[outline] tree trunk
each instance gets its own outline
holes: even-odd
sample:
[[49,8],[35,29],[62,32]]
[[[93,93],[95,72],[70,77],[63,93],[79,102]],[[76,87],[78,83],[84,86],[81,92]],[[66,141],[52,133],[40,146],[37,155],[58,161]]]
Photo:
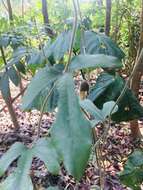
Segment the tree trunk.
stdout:
[[[137,98],[138,98],[139,91],[140,85],[140,81],[143,74],[143,58],[140,62],[136,61],[136,69],[133,76],[131,83],[131,88],[134,92]],[[138,122],[139,121],[135,120],[130,123],[132,137],[135,139],[139,138],[141,137],[141,133],[139,127]],[[142,0],[142,4],[141,19],[141,30],[140,35],[139,46],[136,60],[138,59],[141,53],[141,51],[143,47],[143,0]]]
[[113,34],[113,38],[115,42],[117,42],[119,30],[119,9],[120,5],[119,4],[119,0],[116,0],[116,13],[115,17],[117,17],[115,19],[116,23],[115,21],[115,26]]
[[22,5],[22,12],[21,10],[22,14],[22,18],[24,19],[24,0],[22,0],[21,5],[22,3],[21,7]]
[[42,10],[43,18],[45,26],[45,29],[46,33],[52,37],[54,36],[54,32],[53,31],[50,27],[49,18],[47,4],[47,0],[42,0]]
[[15,130],[16,131],[18,131],[20,127],[18,122],[17,117],[12,104],[12,100],[11,96],[9,97],[5,100],[5,102],[8,108],[9,113],[11,117],[11,119],[13,123]]
[[111,15],[111,0],[106,0],[106,15],[105,28],[105,33],[108,37],[110,33],[110,29]]
[[12,10],[11,1],[9,0],[7,0],[7,5],[8,9],[9,19],[11,21],[13,21],[13,14]]
[[[8,108],[9,113],[11,117],[12,121],[16,131],[20,128],[16,115],[16,114],[13,107],[12,102],[11,93],[10,93],[8,98],[4,98],[6,104]],[[4,51],[2,47],[0,47],[1,54],[4,62],[5,66],[7,65],[7,62],[5,56]],[[7,72],[7,68],[6,67],[6,72]]]

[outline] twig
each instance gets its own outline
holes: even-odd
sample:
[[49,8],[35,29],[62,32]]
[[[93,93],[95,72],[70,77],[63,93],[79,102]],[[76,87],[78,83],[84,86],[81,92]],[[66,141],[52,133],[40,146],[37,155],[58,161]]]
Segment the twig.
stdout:
[[[85,56],[86,52],[86,45],[84,31],[83,25],[82,22],[83,24],[82,14],[80,8],[79,0],[77,0],[77,2],[78,10],[81,22],[81,40],[83,53]],[[86,80],[86,78],[84,73],[82,69],[81,70],[81,74],[83,79]]]
[[[3,47],[0,47],[1,52],[3,60],[5,67],[7,66],[7,62],[5,56]],[[7,67],[6,70],[7,72]]]
[[22,18],[24,19],[24,0],[22,0],[21,5],[22,3],[21,7],[22,5],[22,12],[21,10],[22,14]]
[[68,69],[70,62],[71,62],[72,52],[73,47],[75,38],[77,25],[78,17],[78,13],[76,5],[75,0],[73,0],[74,12],[74,21],[72,33],[71,40],[70,44],[69,53],[68,61],[65,67],[64,71],[65,73]]
[[40,113],[40,117],[38,123],[38,127],[37,136],[35,141],[37,141],[39,139],[40,135],[41,124],[44,111],[45,106],[50,96],[55,88],[55,87],[57,83],[58,82],[55,82],[50,90],[48,94],[45,98],[43,103],[41,107]]
[[[20,93],[11,100],[11,103],[14,103],[25,91],[27,87],[25,87]],[[1,110],[0,108],[0,112],[2,112],[7,106],[6,104]]]
[[38,39],[40,44],[40,47],[43,53],[44,58],[45,56],[46,62],[48,60],[46,56],[45,52],[43,48],[41,37],[40,38],[39,31],[37,25],[36,19],[34,18],[35,27],[37,32]]
[[7,11],[8,11],[8,9],[4,1],[5,0],[2,0],[2,3]]
[[83,26],[82,21],[83,23],[82,14],[80,8],[79,0],[77,0],[77,2],[78,10],[81,22],[81,37],[83,52],[83,54],[86,54],[86,44],[85,39]]

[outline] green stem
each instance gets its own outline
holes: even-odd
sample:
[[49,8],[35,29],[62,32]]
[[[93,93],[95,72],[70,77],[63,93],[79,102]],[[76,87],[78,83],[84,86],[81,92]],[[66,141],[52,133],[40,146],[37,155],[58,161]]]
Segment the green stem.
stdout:
[[76,34],[77,25],[78,17],[78,13],[76,5],[75,0],[73,0],[74,12],[74,21],[72,33],[70,46],[69,50],[69,54],[68,61],[65,67],[64,72],[67,72],[69,65],[71,61],[72,55],[72,51],[73,47]]

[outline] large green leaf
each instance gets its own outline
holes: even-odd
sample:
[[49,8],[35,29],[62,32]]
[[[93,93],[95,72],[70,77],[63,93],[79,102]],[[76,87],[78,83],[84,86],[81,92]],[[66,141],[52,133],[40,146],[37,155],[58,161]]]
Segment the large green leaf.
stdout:
[[0,160],[0,177],[4,174],[8,167],[15,159],[19,158],[16,170],[11,174],[3,181],[0,184],[0,190],[33,190],[33,186],[29,175],[32,162],[32,159],[35,157],[40,158],[45,164],[48,170],[54,174],[58,174],[60,167],[60,159],[54,144],[52,140],[49,138],[41,138],[34,144],[32,148],[28,148],[24,145],[21,143],[16,143],[4,154]]
[[91,88],[90,91],[88,98],[92,101],[93,101],[99,97],[100,95],[104,93],[104,92],[110,84],[112,84],[115,80],[115,76],[113,75],[111,75],[105,72],[102,72],[98,78],[97,77],[96,85]]
[[14,67],[13,66],[9,68],[7,74],[8,72],[8,75],[11,81],[17,86],[19,85],[20,81],[20,77]]
[[12,58],[13,56],[13,59],[20,59],[27,55],[27,54],[31,49],[30,50],[26,47],[25,46],[22,46],[18,47],[18,48],[14,50],[13,54]]
[[66,52],[68,52],[70,46],[70,42],[72,33],[71,31],[65,31],[63,32],[62,32],[52,44],[50,48],[51,53],[54,57],[55,60],[59,60],[63,57]]
[[24,64],[18,61],[15,65],[18,71],[22,73],[22,74],[26,74],[26,69]]
[[93,103],[93,102],[88,99],[83,99],[85,100],[80,101],[80,106],[85,110],[91,115],[95,118],[96,118],[96,120],[100,122],[101,121],[103,121],[103,115],[100,109],[97,108]]
[[143,178],[143,154],[142,150],[135,150],[128,158],[128,159],[124,167],[124,170],[119,174],[121,182],[129,187],[130,187],[135,190],[140,190],[140,185],[142,184]]
[[49,187],[45,190],[59,190],[59,188],[55,186],[56,187]]
[[23,144],[16,142],[18,143],[16,143],[13,145],[12,146],[2,157],[0,160],[0,176],[2,176],[5,172],[10,164],[19,156],[20,156],[23,151],[25,150],[25,146]]
[[[50,85],[38,94],[34,100],[33,99],[32,103],[25,109],[28,110],[36,109],[40,111],[47,95],[49,93],[49,89],[51,89],[51,88],[53,85],[54,84]],[[47,102],[46,102],[43,112],[50,112],[54,111],[54,110],[57,106],[59,95],[57,90],[56,87],[50,95]]]
[[90,124],[84,117],[80,109],[77,96],[76,95],[74,89],[74,85],[71,74],[66,73],[60,80],[58,85],[59,95],[58,111],[55,123],[53,125],[51,133],[53,139],[59,152],[60,152],[63,158],[63,161],[67,170],[71,174],[77,179],[79,180],[82,176],[86,166],[89,158],[92,141],[91,133]]
[[47,67],[44,68],[39,70],[34,77],[30,83],[30,85],[29,85],[23,98],[22,109],[27,109],[29,106],[41,91],[46,88],[52,83],[58,79],[62,74],[62,72],[56,65],[52,67],[45,66]]
[[33,49],[32,52],[30,52],[26,60],[27,60],[28,68],[29,69],[33,71],[34,74],[36,70],[36,69],[41,67],[44,66],[45,62],[46,64],[46,59],[42,51],[37,50]]
[[10,40],[8,35],[3,35],[1,36],[0,37],[0,47],[7,47],[9,44]]
[[72,60],[71,65],[70,63],[69,69],[72,71],[78,70],[86,68],[118,68],[122,67],[122,65],[121,61],[119,61],[116,57],[104,55],[105,54],[99,54],[95,55],[81,55],[75,56]]
[[28,149],[24,151],[20,158],[18,162],[18,166],[15,172],[11,174],[7,177],[5,181],[0,184],[0,189],[3,190],[33,190],[33,186],[29,175],[29,171],[32,163],[33,153],[31,149]]
[[110,116],[112,110],[112,114],[116,112],[117,112],[118,108],[118,106],[114,104],[116,103],[113,101],[107,102],[103,104],[103,109],[101,110],[96,107],[91,100],[87,99],[83,99],[85,100],[80,101],[80,106],[92,116],[92,121],[91,119],[92,127],[94,127],[100,122],[104,122],[108,116]]
[[103,34],[99,34],[95,32],[89,31],[87,31],[84,33],[85,39],[86,50],[87,54],[102,54],[114,56],[119,58],[120,59],[124,58],[125,54],[124,53],[110,38]]
[[30,51],[31,53],[31,48],[30,50],[25,47],[21,46],[17,48],[16,48],[13,53],[12,57],[9,61],[7,65],[7,68],[12,67],[10,66],[16,65],[20,62],[22,58],[27,57],[25,56],[29,54]]
[[[94,87],[88,97],[92,101],[93,101],[98,108],[102,109],[104,103],[110,101],[116,101],[123,89],[125,84],[125,82],[118,74],[114,75],[112,75],[110,76],[114,79],[112,83],[107,85],[101,83],[102,79],[102,75],[104,81],[105,75],[101,74],[100,79],[99,81],[98,79]],[[143,108],[133,93],[128,87],[126,91],[126,92],[118,104],[118,111],[112,115],[112,120],[116,121],[117,122],[124,121],[128,121],[141,118],[143,115]],[[100,84],[100,88],[101,90],[103,86],[103,90],[99,91],[97,96],[96,92],[98,91],[99,87]],[[107,73],[106,73],[106,75],[111,75]],[[109,78],[111,77],[106,77]]]
[[49,171],[54,174],[58,174],[60,167],[59,163],[59,159],[56,151],[55,146],[51,139],[50,139],[43,138],[39,140],[36,144],[34,148],[34,156],[40,158],[45,164],[48,170]]
[[7,72],[5,72],[1,74],[0,81],[0,88],[3,98],[6,99],[10,96],[9,80],[9,78]]
[[104,120],[107,116],[110,116],[110,114],[113,114],[117,112],[118,111],[118,107],[114,101],[110,101],[103,104],[102,112]]

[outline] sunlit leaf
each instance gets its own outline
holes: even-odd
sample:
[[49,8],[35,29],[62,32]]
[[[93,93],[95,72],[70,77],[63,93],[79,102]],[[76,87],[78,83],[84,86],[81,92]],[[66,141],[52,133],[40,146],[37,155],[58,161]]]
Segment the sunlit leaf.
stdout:
[[101,34],[91,31],[86,31],[84,34],[85,38],[86,52],[88,54],[102,54],[114,56],[119,58],[120,59],[124,58],[125,54],[124,53],[112,40],[112,39],[103,34]]
[[15,143],[13,146],[12,144],[11,148],[1,157],[0,162],[0,176],[2,176],[7,169],[10,164],[19,156],[20,156],[23,151],[25,150],[25,146],[21,143],[17,143],[19,142]]
[[93,55],[89,55],[85,54],[87,55],[81,55],[75,56],[72,60],[71,65],[70,63],[69,69],[72,71],[78,70],[86,68],[113,68],[111,69],[115,68],[119,68],[122,67],[122,63],[115,57],[105,55],[101,54]]
[[9,175],[0,185],[0,189],[3,190],[33,190],[33,186],[29,175],[29,171],[32,163],[33,154],[32,150],[28,149],[26,150],[25,150],[18,161],[18,166],[15,172]]
[[48,170],[49,171],[54,174],[58,174],[60,167],[59,163],[59,159],[56,151],[55,146],[51,139],[41,138],[43,139],[38,140],[38,141],[35,146],[34,149],[34,156],[35,156],[44,162]]
[[69,173],[73,175],[75,178],[79,180],[82,176],[86,166],[87,166],[87,162],[89,158],[92,141],[91,134],[90,124],[84,117],[80,109],[77,96],[76,95],[74,89],[74,84],[71,75],[67,73],[60,80],[58,85],[59,95],[58,111],[55,123],[53,125],[51,133],[54,141],[58,150],[61,154],[62,155],[64,164]]
[[139,190],[141,189],[140,186],[142,184],[143,178],[143,154],[142,150],[135,150],[128,158],[127,162],[125,163],[124,170],[119,174],[121,182],[127,186],[130,187],[135,190]]
[[22,109],[27,109],[29,106],[40,92],[44,89],[46,88],[52,83],[59,78],[62,74],[61,70],[57,70],[59,69],[55,66],[51,67],[48,67],[48,66],[44,68],[39,70],[34,77],[30,83],[30,85],[29,85],[23,98]]

